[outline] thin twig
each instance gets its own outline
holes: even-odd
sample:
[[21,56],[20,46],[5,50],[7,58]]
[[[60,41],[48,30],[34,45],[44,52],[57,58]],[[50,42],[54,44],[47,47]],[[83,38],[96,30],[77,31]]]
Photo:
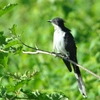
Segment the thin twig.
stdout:
[[[33,47],[27,45],[18,38],[19,41],[25,46],[34,50],[37,50],[34,52],[27,52],[23,51],[23,53],[30,54],[45,54],[54,56],[58,57],[63,58],[65,59],[66,57],[60,54],[54,52],[50,52],[42,50],[37,48],[33,48]],[[69,59],[67,59],[69,62],[73,64],[86,71],[100,80],[100,76],[87,69],[80,65]]]
[[[58,54],[54,52],[49,52],[45,51],[38,49],[40,50],[34,51],[36,52],[32,52],[28,51],[28,52],[23,51],[24,54],[45,54],[54,56],[59,57],[65,59],[65,56],[64,56],[60,54]],[[98,78],[99,80],[100,78],[100,76],[97,75],[91,71],[78,64],[73,61],[69,59],[67,59],[69,62],[73,64],[86,71],[92,75]]]
[[87,69],[80,65],[69,59],[68,60],[68,61],[82,69],[86,71],[92,75],[96,77],[100,80],[100,76]]
[[[60,54],[53,52],[51,52],[43,50],[37,48],[37,45],[36,48],[30,46],[25,44],[25,43],[21,41],[23,40],[20,40],[17,36],[17,38],[20,42],[21,44],[25,46],[34,50],[35,50],[35,52],[27,51],[23,51],[24,54],[43,54],[55,56],[61,58],[65,59],[68,61],[73,64],[86,71],[100,80],[100,76],[94,73],[86,68],[84,68],[84,67],[69,59],[66,59],[66,57],[63,55],[59,53]],[[0,49],[0,51],[5,53],[9,53],[9,51],[7,51]]]
[[0,52],[8,53],[10,52],[2,49],[1,50],[0,48]]

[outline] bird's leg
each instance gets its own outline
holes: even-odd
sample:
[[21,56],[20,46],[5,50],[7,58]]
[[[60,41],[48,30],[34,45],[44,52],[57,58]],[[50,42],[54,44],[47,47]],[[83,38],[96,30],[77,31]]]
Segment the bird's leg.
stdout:
[[65,55],[61,53],[56,53],[56,57],[61,56],[62,56],[62,58],[66,60],[69,59],[68,53],[67,55]]
[[[61,53],[52,52],[52,54],[55,54],[56,55],[55,57],[59,57],[60,55],[62,55]],[[63,55],[64,56],[64,55]]]
[[70,58],[69,57],[68,55],[64,55],[64,58],[65,60]]

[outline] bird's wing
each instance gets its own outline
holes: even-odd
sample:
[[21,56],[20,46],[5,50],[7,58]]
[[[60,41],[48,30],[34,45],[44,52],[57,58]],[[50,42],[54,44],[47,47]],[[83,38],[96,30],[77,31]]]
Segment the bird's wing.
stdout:
[[[64,36],[66,36],[65,39],[65,48],[67,51],[68,53],[69,51],[69,58],[73,61],[77,63],[78,63],[76,55],[76,50],[77,50],[74,39],[70,32],[69,32]],[[82,79],[81,73],[79,67],[73,64],[72,63],[74,71],[76,79],[77,79],[78,83],[79,90],[84,97],[86,98],[87,97],[85,88],[84,83]]]
[[70,72],[72,71],[72,69],[70,64],[71,63],[66,60],[68,59],[63,59],[64,62]]

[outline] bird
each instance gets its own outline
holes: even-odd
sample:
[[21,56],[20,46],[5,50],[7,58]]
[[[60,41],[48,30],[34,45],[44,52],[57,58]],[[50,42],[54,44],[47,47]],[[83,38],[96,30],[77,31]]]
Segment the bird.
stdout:
[[[64,58],[66,59],[62,58],[62,59],[70,72],[72,72],[72,70],[70,62],[67,60],[69,59],[75,62],[76,63],[78,63],[77,58],[77,49],[74,38],[71,33],[71,30],[65,27],[64,23],[66,22],[61,18],[57,17],[55,18],[51,19],[53,20],[48,20],[48,22],[50,22],[54,27],[53,42],[53,48],[54,52],[58,53],[59,55],[59,53],[67,57]],[[76,79],[78,83],[78,87],[80,92],[83,96],[85,98],[87,98],[86,90],[85,87],[82,77],[79,67],[75,66],[77,65],[72,64]]]

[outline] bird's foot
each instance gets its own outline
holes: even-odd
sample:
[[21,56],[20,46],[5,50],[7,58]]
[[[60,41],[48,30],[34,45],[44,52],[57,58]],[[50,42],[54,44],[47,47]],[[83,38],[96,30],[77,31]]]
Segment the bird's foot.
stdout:
[[68,54],[67,56],[66,54],[64,57],[65,60],[68,60],[69,58]]
[[52,52],[52,54],[55,54],[55,57],[58,57],[63,54],[60,53]]

